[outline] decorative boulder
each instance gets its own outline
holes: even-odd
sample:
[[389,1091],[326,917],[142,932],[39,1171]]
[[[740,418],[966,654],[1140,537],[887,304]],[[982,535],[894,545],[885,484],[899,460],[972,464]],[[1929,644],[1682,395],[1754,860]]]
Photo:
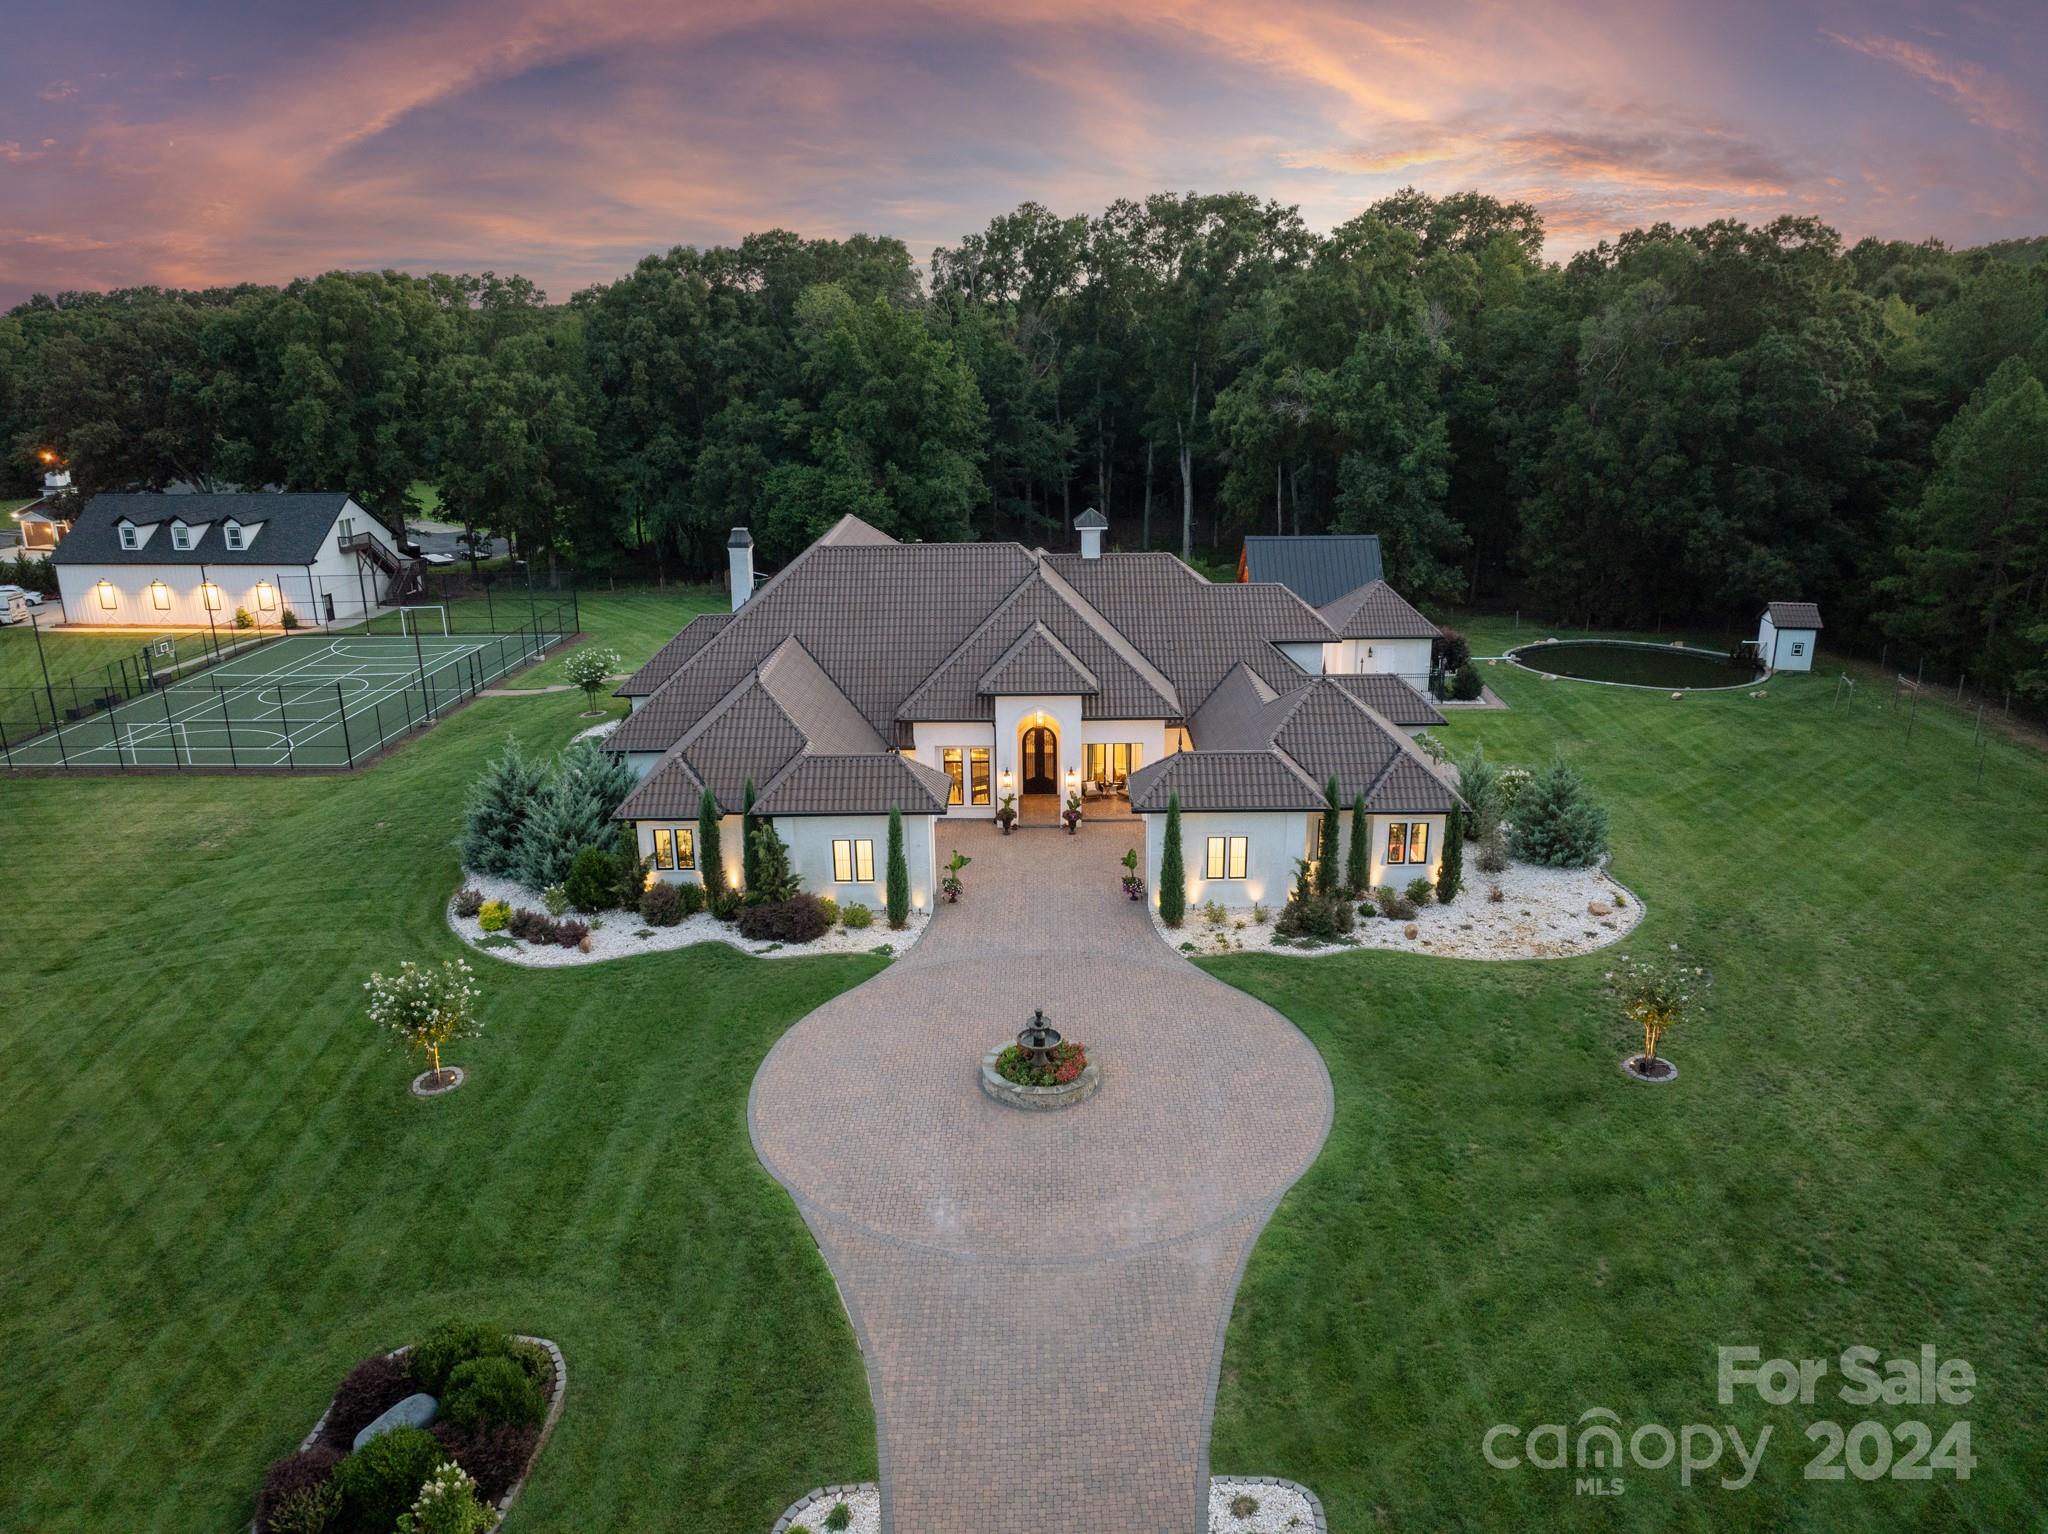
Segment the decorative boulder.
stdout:
[[1611,908],[1599,901],[1590,901],[1587,907],[1587,915],[1596,918],[1604,917],[1611,914]]
[[407,1396],[392,1406],[357,1433],[351,1445],[351,1452],[359,1451],[371,1441],[397,1428],[406,1427],[425,1429],[438,1416],[438,1401],[433,1395],[422,1392]]

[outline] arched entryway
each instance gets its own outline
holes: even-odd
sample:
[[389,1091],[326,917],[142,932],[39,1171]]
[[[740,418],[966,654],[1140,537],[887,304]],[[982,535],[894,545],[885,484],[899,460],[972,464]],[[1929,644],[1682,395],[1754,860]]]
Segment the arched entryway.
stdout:
[[1057,792],[1059,766],[1057,733],[1047,726],[1034,726],[1023,731],[1021,743],[1021,779],[1023,792],[1027,794],[1052,794]]

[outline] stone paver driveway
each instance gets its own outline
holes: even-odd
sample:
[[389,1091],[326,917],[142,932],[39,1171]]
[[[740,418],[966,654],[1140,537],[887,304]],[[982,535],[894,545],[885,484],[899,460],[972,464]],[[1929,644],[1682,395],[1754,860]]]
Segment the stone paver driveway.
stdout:
[[[884,1526],[898,1534],[1190,1534],[1206,1526],[1207,1443],[1224,1326],[1244,1260],[1276,1202],[1316,1155],[1330,1122],[1331,1084],[1315,1048],[1281,1015],[1192,967],[1154,936],[1145,909],[1120,894],[1118,861],[1136,828],[1099,824],[1070,837],[1057,830],[1020,830],[1006,839],[984,824],[941,828],[940,849],[971,855],[963,903],[941,907],[922,940],[885,972],[799,1021],[770,1052],[753,1085],[749,1119],[760,1159],[794,1196],[834,1272],[864,1347],[878,1419]],[[977,1088],[978,1059],[992,1043],[1012,1038],[1036,1005],[1101,1063],[1103,1085],[1091,1102],[1036,1115],[988,1101]]]

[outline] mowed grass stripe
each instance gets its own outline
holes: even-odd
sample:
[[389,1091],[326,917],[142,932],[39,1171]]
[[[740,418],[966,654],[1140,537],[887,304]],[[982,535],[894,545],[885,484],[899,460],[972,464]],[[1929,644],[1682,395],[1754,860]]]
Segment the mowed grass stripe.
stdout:
[[[2048,1044],[2032,917],[2048,894],[2048,773],[2035,755],[1993,739],[1978,788],[1971,719],[1923,698],[1913,736],[1889,695],[1834,707],[1832,677],[1773,679],[1763,700],[1555,683],[1503,667],[1485,672],[1512,712],[1456,715],[1439,734],[1461,752],[1483,738],[1494,761],[1540,766],[1560,742],[1614,809],[1615,872],[1649,901],[1635,947],[1681,942],[1718,968],[1717,1019],[1667,1045],[1686,1073],[1675,1089],[1641,1089],[1614,1070],[1631,1043],[1600,990],[1603,956],[1499,966],[1369,952],[1311,961],[1260,955],[1203,962],[1292,1015],[1321,1046],[1336,1081],[1338,1116],[1322,1160],[1286,1200],[1254,1255],[1232,1320],[1213,1451],[1218,1466],[1267,1469],[1317,1486],[1337,1527],[1878,1530],[2028,1528],[2048,1518],[2036,1427],[2048,1405],[2048,1354],[2033,1293],[2048,1250],[2037,1185],[2048,1113],[2037,1094]],[[1797,1411],[1715,1401],[1714,1347],[1752,1343],[1775,1355],[1829,1358],[1855,1342],[1911,1354],[1924,1339],[1973,1362],[1984,1385],[1969,1411],[1980,1464],[1968,1482],[1806,1483],[1807,1420],[1868,1415],[1833,1398]],[[1495,1472],[1479,1455],[1491,1423],[1574,1422],[1593,1405],[1641,1422],[1773,1424],[1774,1439],[1756,1486],[1737,1494],[1634,1468],[1622,1499],[1574,1497],[1571,1473]],[[1951,1421],[1957,1412],[1892,1410],[1877,1416]],[[1469,899],[1484,900],[1487,877],[1468,868]]]

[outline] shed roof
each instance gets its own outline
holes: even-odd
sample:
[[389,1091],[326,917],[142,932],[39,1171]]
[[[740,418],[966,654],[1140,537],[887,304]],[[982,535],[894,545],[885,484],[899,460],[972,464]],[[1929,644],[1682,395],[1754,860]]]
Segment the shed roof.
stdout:
[[1766,613],[1774,628],[1818,631],[1824,627],[1818,605],[1810,602],[1774,602],[1767,604]]

